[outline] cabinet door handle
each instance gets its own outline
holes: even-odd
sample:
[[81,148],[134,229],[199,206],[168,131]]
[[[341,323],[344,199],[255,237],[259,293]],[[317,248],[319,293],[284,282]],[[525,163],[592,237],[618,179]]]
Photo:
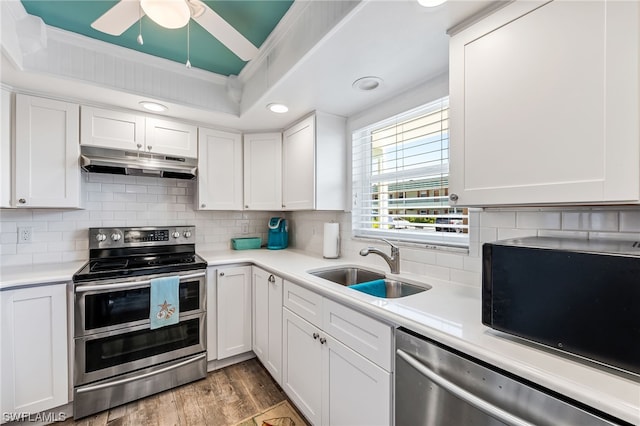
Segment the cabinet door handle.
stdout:
[[225,275],[224,272],[220,272],[219,276],[221,276],[221,277]]
[[458,197],[459,198],[457,194],[453,193],[449,195],[449,199],[452,201],[458,201]]
[[21,204],[26,204],[26,199],[22,198],[21,198],[17,201]]
[[138,150],[142,148],[142,144],[139,143],[135,146],[137,146]]
[[245,205],[245,208],[248,209],[249,207],[249,205]]
[[148,145],[147,148],[148,151],[151,151],[152,150],[152,146]]
[[268,282],[273,284],[274,282],[275,284],[275,278],[273,274],[269,276],[268,281]]
[[319,338],[321,339],[319,340],[321,344],[325,344],[326,342],[326,338],[322,337],[323,338]]
[[320,337],[319,334],[314,332],[313,335],[312,334],[314,340],[316,340]]
[[201,203],[201,208],[205,208],[206,206],[207,205],[203,203],[202,205]]

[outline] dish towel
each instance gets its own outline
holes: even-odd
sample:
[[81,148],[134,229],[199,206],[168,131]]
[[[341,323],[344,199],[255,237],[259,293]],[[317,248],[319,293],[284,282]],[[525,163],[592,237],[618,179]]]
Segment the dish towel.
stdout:
[[386,285],[384,279],[371,281],[349,286],[348,288],[350,288],[370,295],[383,298],[386,297]]
[[150,303],[150,317],[151,329],[155,329],[169,325],[177,324],[179,320],[179,284],[180,278],[177,276],[171,276],[169,277],[156,278],[151,280]]

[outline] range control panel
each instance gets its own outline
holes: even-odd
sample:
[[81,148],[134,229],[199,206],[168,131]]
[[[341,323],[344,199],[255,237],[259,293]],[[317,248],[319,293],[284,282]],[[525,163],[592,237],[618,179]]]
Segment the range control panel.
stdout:
[[195,226],[176,226],[174,227],[134,227],[112,228],[89,228],[89,243],[90,249],[117,248],[148,246],[186,244],[195,244]]

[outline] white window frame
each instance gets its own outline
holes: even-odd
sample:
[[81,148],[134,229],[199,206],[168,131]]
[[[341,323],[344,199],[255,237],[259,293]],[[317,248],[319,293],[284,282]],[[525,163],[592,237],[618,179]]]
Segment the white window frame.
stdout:
[[[437,224],[422,225],[412,224],[408,228],[414,229],[395,229],[367,228],[365,216],[373,215],[374,207],[364,207],[364,203],[375,203],[372,199],[362,200],[362,194],[370,194],[373,183],[384,181],[394,181],[398,182],[413,178],[419,179],[446,178],[448,188],[449,161],[440,164],[430,165],[417,169],[401,169],[373,177],[371,168],[372,146],[370,134],[374,131],[396,123],[400,123],[439,109],[443,106],[448,107],[448,96],[442,98],[354,131],[352,135],[352,155],[353,163],[352,184],[352,229],[353,237],[360,238],[385,238],[399,242],[425,244],[430,247],[441,246],[469,249],[469,235],[468,214],[463,214],[463,209],[448,205],[448,197],[444,196],[439,197],[444,204],[433,208],[438,209],[460,209],[459,213],[448,213],[440,215],[428,214],[424,216],[431,217],[443,216],[454,218],[466,219],[466,224],[458,224],[452,225],[442,224],[438,227]],[[436,232],[435,227],[466,230],[460,233],[454,232]],[[379,222],[390,224],[388,214],[386,214],[387,222]],[[421,214],[412,214],[408,216],[418,216]],[[424,231],[418,230],[424,227]]]

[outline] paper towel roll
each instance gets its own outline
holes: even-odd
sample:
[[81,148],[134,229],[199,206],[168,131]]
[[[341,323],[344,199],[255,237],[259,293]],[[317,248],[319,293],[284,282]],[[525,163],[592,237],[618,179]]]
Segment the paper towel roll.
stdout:
[[324,223],[323,258],[338,258],[340,253],[339,252],[340,241],[339,232],[339,223]]

